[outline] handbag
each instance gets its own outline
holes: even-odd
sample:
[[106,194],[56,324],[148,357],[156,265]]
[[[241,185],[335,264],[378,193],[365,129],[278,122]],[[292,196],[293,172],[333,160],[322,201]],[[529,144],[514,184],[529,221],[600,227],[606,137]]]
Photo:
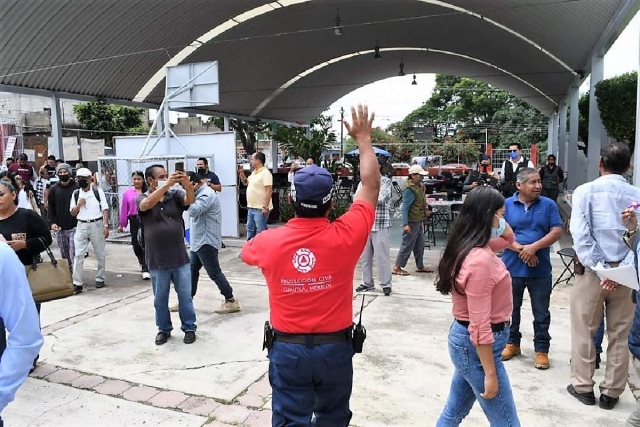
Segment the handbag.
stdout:
[[45,250],[50,259],[50,262],[44,261],[41,263],[37,263],[35,257],[32,265],[26,267],[26,273],[35,303],[46,302],[64,298],[74,295],[74,288],[72,278],[67,265],[61,265],[54,256],[49,247],[47,248],[43,238],[39,238],[45,248]]

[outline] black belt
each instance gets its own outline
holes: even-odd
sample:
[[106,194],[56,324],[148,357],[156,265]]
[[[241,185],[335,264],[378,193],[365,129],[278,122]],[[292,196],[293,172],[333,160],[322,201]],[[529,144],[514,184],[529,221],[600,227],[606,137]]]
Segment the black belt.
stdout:
[[349,328],[333,333],[309,334],[291,334],[274,331],[274,341],[295,344],[301,344],[311,346],[317,345],[341,343],[350,340],[352,337],[352,328]]
[[[503,322],[495,324],[491,323],[491,328],[493,332],[500,332],[511,325],[511,321],[505,321],[507,322]],[[461,325],[468,328],[470,322],[456,319],[456,323],[457,322]]]
[[83,220],[79,219],[76,221],[83,223],[91,223],[98,222],[103,220],[103,218],[95,218],[97,219],[87,220]]

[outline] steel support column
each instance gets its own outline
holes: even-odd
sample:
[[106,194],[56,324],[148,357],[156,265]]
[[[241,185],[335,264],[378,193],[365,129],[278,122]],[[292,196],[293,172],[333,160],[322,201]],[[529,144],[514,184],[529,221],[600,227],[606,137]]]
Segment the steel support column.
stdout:
[[554,140],[553,124],[554,120],[553,119],[553,115],[549,117],[548,128],[548,141],[547,139],[548,148],[547,153],[550,154],[552,153],[552,149]]
[[589,108],[588,158],[587,161],[587,181],[592,181],[598,178],[599,174],[599,170],[598,166],[599,162],[601,148],[606,142],[606,133],[603,126],[600,115],[595,94],[596,85],[603,79],[604,69],[604,57],[601,51],[591,59],[590,93]]
[[51,102],[51,126],[52,130],[51,134],[54,142],[53,146],[57,147],[57,151],[56,158],[64,158],[64,152],[62,134],[62,119],[61,104],[60,99],[57,95],[53,94],[50,96]]
[[636,113],[636,122],[635,141],[635,145],[633,167],[633,184],[636,186],[640,186],[640,153],[638,153],[638,148],[640,145],[640,60],[637,65],[638,67],[638,86],[637,90]]
[[565,100],[561,103],[559,111],[559,116],[558,143],[558,147],[557,151],[553,153],[558,157],[557,165],[561,165],[566,157],[567,153],[567,123],[568,107],[566,97]]
[[578,106],[579,100],[579,90],[580,82],[576,79],[570,89],[569,98],[570,107],[569,124],[569,139],[567,147],[567,158],[563,160],[562,166],[564,171],[568,174],[568,180],[564,187],[569,190],[574,190],[578,185],[582,184],[582,172],[578,170],[578,160],[577,156],[582,154],[578,152],[578,138],[579,116],[579,110]]

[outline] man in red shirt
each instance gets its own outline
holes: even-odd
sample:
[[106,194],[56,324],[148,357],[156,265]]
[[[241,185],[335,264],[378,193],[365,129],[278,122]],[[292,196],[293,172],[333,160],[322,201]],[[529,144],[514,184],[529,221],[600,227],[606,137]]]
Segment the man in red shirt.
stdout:
[[272,426],[309,426],[314,413],[318,426],[347,427],[352,415],[349,406],[353,376],[352,358],[354,354],[352,342],[353,308],[353,280],[355,268],[373,225],[380,182],[379,166],[371,144],[371,126],[374,115],[369,116],[367,107],[358,106],[357,112],[352,107],[352,125],[345,124],[350,134],[358,142],[362,186],[354,198],[354,202],[348,212],[331,224],[327,218],[333,206],[332,194],[333,180],[327,170],[314,165],[308,166],[296,173],[294,208],[297,216],[282,227],[265,231],[257,235],[243,246],[241,257],[246,264],[261,267],[269,288],[270,320],[275,332],[274,343],[268,354],[270,360],[269,377],[272,388]]
[[14,163],[9,167],[9,171],[20,176],[25,183],[33,182],[35,178],[35,173],[32,165],[28,161],[28,157],[26,153],[19,154],[18,163]]

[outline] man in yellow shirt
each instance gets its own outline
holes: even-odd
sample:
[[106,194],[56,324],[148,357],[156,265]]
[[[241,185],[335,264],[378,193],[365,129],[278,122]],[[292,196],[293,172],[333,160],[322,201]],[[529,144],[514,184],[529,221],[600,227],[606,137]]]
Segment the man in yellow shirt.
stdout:
[[273,207],[271,198],[272,196],[273,178],[271,173],[264,165],[266,159],[264,153],[258,152],[252,155],[250,163],[253,171],[248,178],[241,167],[239,170],[239,175],[241,182],[248,188],[246,193],[248,210],[247,221],[247,240],[251,239],[257,234],[267,229],[267,222],[269,214]]

